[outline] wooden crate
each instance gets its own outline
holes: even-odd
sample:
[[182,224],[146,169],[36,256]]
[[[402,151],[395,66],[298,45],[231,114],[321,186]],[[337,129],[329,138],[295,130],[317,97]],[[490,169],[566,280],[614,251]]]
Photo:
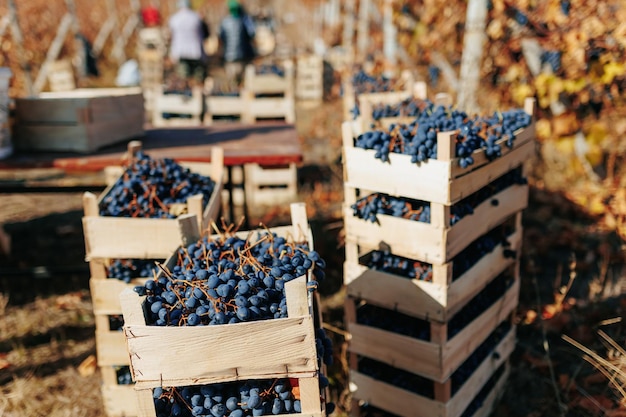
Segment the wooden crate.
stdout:
[[255,96],[265,94],[272,94],[270,95],[280,94],[284,96],[289,96],[293,97],[294,93],[294,68],[293,61],[289,60],[285,60],[278,64],[284,69],[284,77],[274,73],[257,74],[256,69],[254,64],[247,65],[244,71],[244,76],[243,89],[251,94]]
[[[502,372],[491,389],[482,402],[482,406],[478,408],[472,417],[488,417],[503,392],[510,373],[510,367],[507,355],[497,359],[488,358],[456,394],[451,399],[432,399],[415,394],[384,382],[379,381],[354,370],[350,372],[350,378],[353,389],[352,395],[354,399],[364,402],[401,417],[460,417],[464,411],[481,392],[481,390],[489,380],[503,366]],[[360,411],[354,406],[351,416],[358,416]],[[513,348],[505,346],[498,348],[504,350]],[[356,400],[354,405],[359,405]]]
[[[509,318],[517,307],[520,285],[520,276],[516,275],[513,283],[500,298],[484,311],[470,323],[448,340],[448,323],[428,320],[430,328],[430,341],[423,340],[370,326],[357,323],[356,315],[358,299],[348,296],[345,311],[348,330],[351,335],[349,352],[370,358],[441,383],[445,382],[452,374],[501,323]],[[377,304],[367,300],[363,300],[370,304]]]
[[[200,126],[202,117],[204,110],[204,101],[202,88],[198,87],[192,88],[191,95],[179,93],[165,93],[162,88],[157,87],[154,91],[154,97],[152,113],[152,123],[155,127],[188,126]],[[168,114],[172,116],[166,118]]]
[[251,163],[244,165],[244,177],[245,179],[244,190],[248,206],[252,208],[264,206],[280,205],[296,201],[298,197],[297,186],[297,168],[295,162],[285,167],[263,167],[257,164]]
[[51,92],[59,92],[70,91],[76,89],[76,85],[74,77],[74,69],[70,60],[67,59],[53,61],[50,65],[50,69],[48,75],[48,81]]
[[[354,124],[346,121],[342,125],[344,172],[345,182],[356,188],[361,188],[398,196],[447,205],[452,205],[483,187],[500,176],[528,160],[535,153],[535,124],[533,119],[531,125],[516,132],[513,147],[509,148],[505,145],[506,139],[501,139],[495,143],[501,144],[502,156],[490,161],[486,156],[484,150],[480,149],[473,152],[474,164],[462,168],[459,163],[459,158],[455,157],[455,132],[440,132],[437,137],[438,159],[430,159],[419,164],[412,163],[409,155],[390,153],[388,163],[374,157],[376,151],[354,147]],[[528,114],[533,114],[534,99],[527,99],[525,109]]]
[[[113,258],[126,259],[166,259],[180,243],[180,225],[178,219],[126,218],[99,216],[98,205],[111,189],[112,184],[97,197],[92,193],[86,192],[83,197],[83,202],[85,215],[82,220],[85,239],[87,260],[102,258],[107,259]],[[206,230],[209,226],[210,222],[216,219],[221,206],[221,192],[223,188],[223,149],[217,147],[212,149],[211,163],[181,163],[181,165],[188,168],[193,172],[210,177],[215,183],[215,187],[208,204],[204,205],[202,196],[198,195],[188,198],[183,211],[194,215],[199,230]],[[118,179],[124,168],[118,167]]]
[[[326,417],[326,412],[320,409],[320,398],[319,379],[316,377],[300,377],[292,379],[297,379],[301,404],[301,413],[280,414],[284,417]],[[138,411],[138,417],[153,417],[157,416],[154,404],[152,389],[136,389],[136,400]]]
[[[128,289],[119,294],[125,322],[124,329],[133,377],[139,401],[140,416],[154,416],[152,389],[158,387],[176,387],[238,381],[279,378],[298,378],[302,404],[302,415],[320,417],[324,414],[323,405],[320,401],[319,372],[315,342],[316,329],[321,326],[319,312],[315,310],[315,297],[307,290],[307,276],[302,276],[284,284],[289,314],[287,318],[211,326],[189,327],[163,327],[146,325],[143,303],[145,298]],[[304,203],[293,203],[291,207],[292,225],[269,229],[279,236],[292,236],[297,241],[307,241],[312,248],[312,233],[307,221]],[[191,223],[186,235],[189,242],[197,240],[200,231]],[[178,256],[175,252],[165,263],[170,270],[177,262]],[[256,239],[247,231],[238,233],[239,237]],[[264,352],[263,362],[259,363],[256,356],[257,352]],[[188,362],[191,357],[194,361],[193,365]]]
[[[453,260],[443,264],[432,264],[433,268],[432,281],[412,279],[377,270],[371,269],[364,265],[367,261],[368,253],[380,246],[362,246],[350,241],[346,241],[346,261],[344,267],[344,282],[349,296],[364,299],[382,307],[395,310],[414,317],[433,320],[444,323],[457,312],[488,283],[503,271],[517,264],[522,243],[521,212],[515,216],[516,229],[507,239],[510,245],[506,247],[502,244],[497,245],[491,253],[485,255],[453,282]],[[515,252],[516,258],[502,256],[505,249]]]
[[131,88],[88,88],[56,93],[43,93],[36,97],[16,98],[16,118],[13,134],[15,148],[24,151],[69,151],[89,153],[108,145],[144,135],[144,99],[140,87]]
[[222,117],[235,118],[241,120],[246,120],[247,102],[247,97],[245,94],[241,95],[208,95],[205,99],[205,103],[204,124],[208,126],[213,124],[216,120],[216,118]]
[[133,384],[127,385],[122,385],[118,384],[115,366],[99,366],[102,380],[101,390],[103,403],[105,412],[108,417],[134,417],[139,416],[139,412],[136,395]]
[[[128,289],[122,292],[120,296],[125,324],[124,329],[133,377],[140,390],[162,386],[179,386],[208,384],[252,379],[314,377],[319,371],[316,357],[314,319],[312,312],[312,300],[306,288],[307,278],[303,276],[285,284],[289,317],[284,319],[275,319],[214,326],[182,327],[163,327],[146,325],[143,306],[145,298]],[[265,352],[263,363],[259,364],[254,352]],[[191,368],[188,363],[190,357],[198,359]],[[169,259],[168,264],[175,264],[175,259]],[[180,346],[182,340],[189,342]]]
[[296,100],[307,100],[319,102],[323,100],[324,93],[323,76],[324,67],[322,58],[317,55],[305,55],[297,57],[297,63],[295,85]]
[[[396,255],[436,264],[443,264],[449,261],[472,242],[511,216],[527,207],[529,185],[512,185],[498,192],[474,208],[474,213],[466,216],[451,226],[450,221],[451,206],[438,203],[430,203],[431,223],[426,223],[388,215],[378,214],[376,223],[354,216],[352,206],[357,200],[357,189],[345,183],[344,228],[347,240],[366,246],[375,247],[383,243]],[[368,190],[359,190],[361,197],[372,193]],[[493,202],[497,200],[498,204],[494,206]]]

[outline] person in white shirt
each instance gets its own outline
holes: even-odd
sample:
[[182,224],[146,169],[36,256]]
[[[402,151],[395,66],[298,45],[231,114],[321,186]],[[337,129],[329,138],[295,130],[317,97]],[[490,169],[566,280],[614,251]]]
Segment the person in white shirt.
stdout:
[[178,0],[178,11],[169,18],[168,24],[171,39],[170,46],[169,57],[172,63],[176,64],[178,73],[182,78],[187,79],[191,78],[202,84],[203,84],[207,74],[207,58],[203,44],[205,31],[202,19],[198,13],[191,9],[190,0]]

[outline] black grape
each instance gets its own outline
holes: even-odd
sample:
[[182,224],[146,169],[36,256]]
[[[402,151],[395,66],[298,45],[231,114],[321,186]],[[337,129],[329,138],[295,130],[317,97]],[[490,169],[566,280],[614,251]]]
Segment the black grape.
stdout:
[[125,217],[176,218],[179,213],[171,212],[172,205],[179,203],[185,203],[190,196],[202,194],[204,206],[208,203],[215,187],[215,181],[209,177],[192,172],[187,168],[181,166],[171,159],[153,159],[141,151],[136,153],[126,166],[122,175],[114,184],[99,205],[99,212],[101,216]]
[[162,259],[112,259],[106,269],[106,273],[107,277],[121,280],[128,283],[135,278],[145,278],[154,277],[159,271],[155,262],[162,262]]

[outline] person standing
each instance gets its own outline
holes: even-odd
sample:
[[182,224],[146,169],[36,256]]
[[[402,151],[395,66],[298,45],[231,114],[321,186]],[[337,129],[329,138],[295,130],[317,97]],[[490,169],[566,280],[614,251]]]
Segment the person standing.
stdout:
[[202,85],[207,74],[206,63],[207,65],[207,59],[203,44],[204,38],[205,27],[202,19],[198,13],[191,9],[190,0],[178,0],[178,11],[170,17],[168,24],[171,39],[169,56],[171,61],[176,65],[178,75],[184,79],[192,79]]
[[245,11],[242,5],[236,0],[228,0],[227,4],[228,6],[229,14],[221,21],[219,29],[219,39],[222,44],[223,57],[226,76],[230,84],[240,85],[242,79],[245,66],[251,62],[256,55],[254,46],[255,26],[251,18]]

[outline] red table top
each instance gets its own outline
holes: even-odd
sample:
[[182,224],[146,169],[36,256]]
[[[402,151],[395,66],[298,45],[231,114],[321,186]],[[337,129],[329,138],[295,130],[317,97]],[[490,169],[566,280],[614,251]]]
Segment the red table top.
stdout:
[[[145,153],[156,159],[171,158],[177,161],[210,162],[211,147],[218,146],[224,148],[224,165],[229,166],[256,163],[266,166],[275,166],[302,162],[302,148],[294,125],[277,122],[264,122],[250,125],[235,123],[228,123],[190,128],[147,128],[144,136],[136,139],[141,141]],[[81,154],[66,152],[17,152],[7,158],[0,161],[0,169],[47,167],[59,168],[69,172],[84,172],[101,171],[105,166],[119,165],[127,148],[128,140],[121,143],[109,146],[89,154]]]

